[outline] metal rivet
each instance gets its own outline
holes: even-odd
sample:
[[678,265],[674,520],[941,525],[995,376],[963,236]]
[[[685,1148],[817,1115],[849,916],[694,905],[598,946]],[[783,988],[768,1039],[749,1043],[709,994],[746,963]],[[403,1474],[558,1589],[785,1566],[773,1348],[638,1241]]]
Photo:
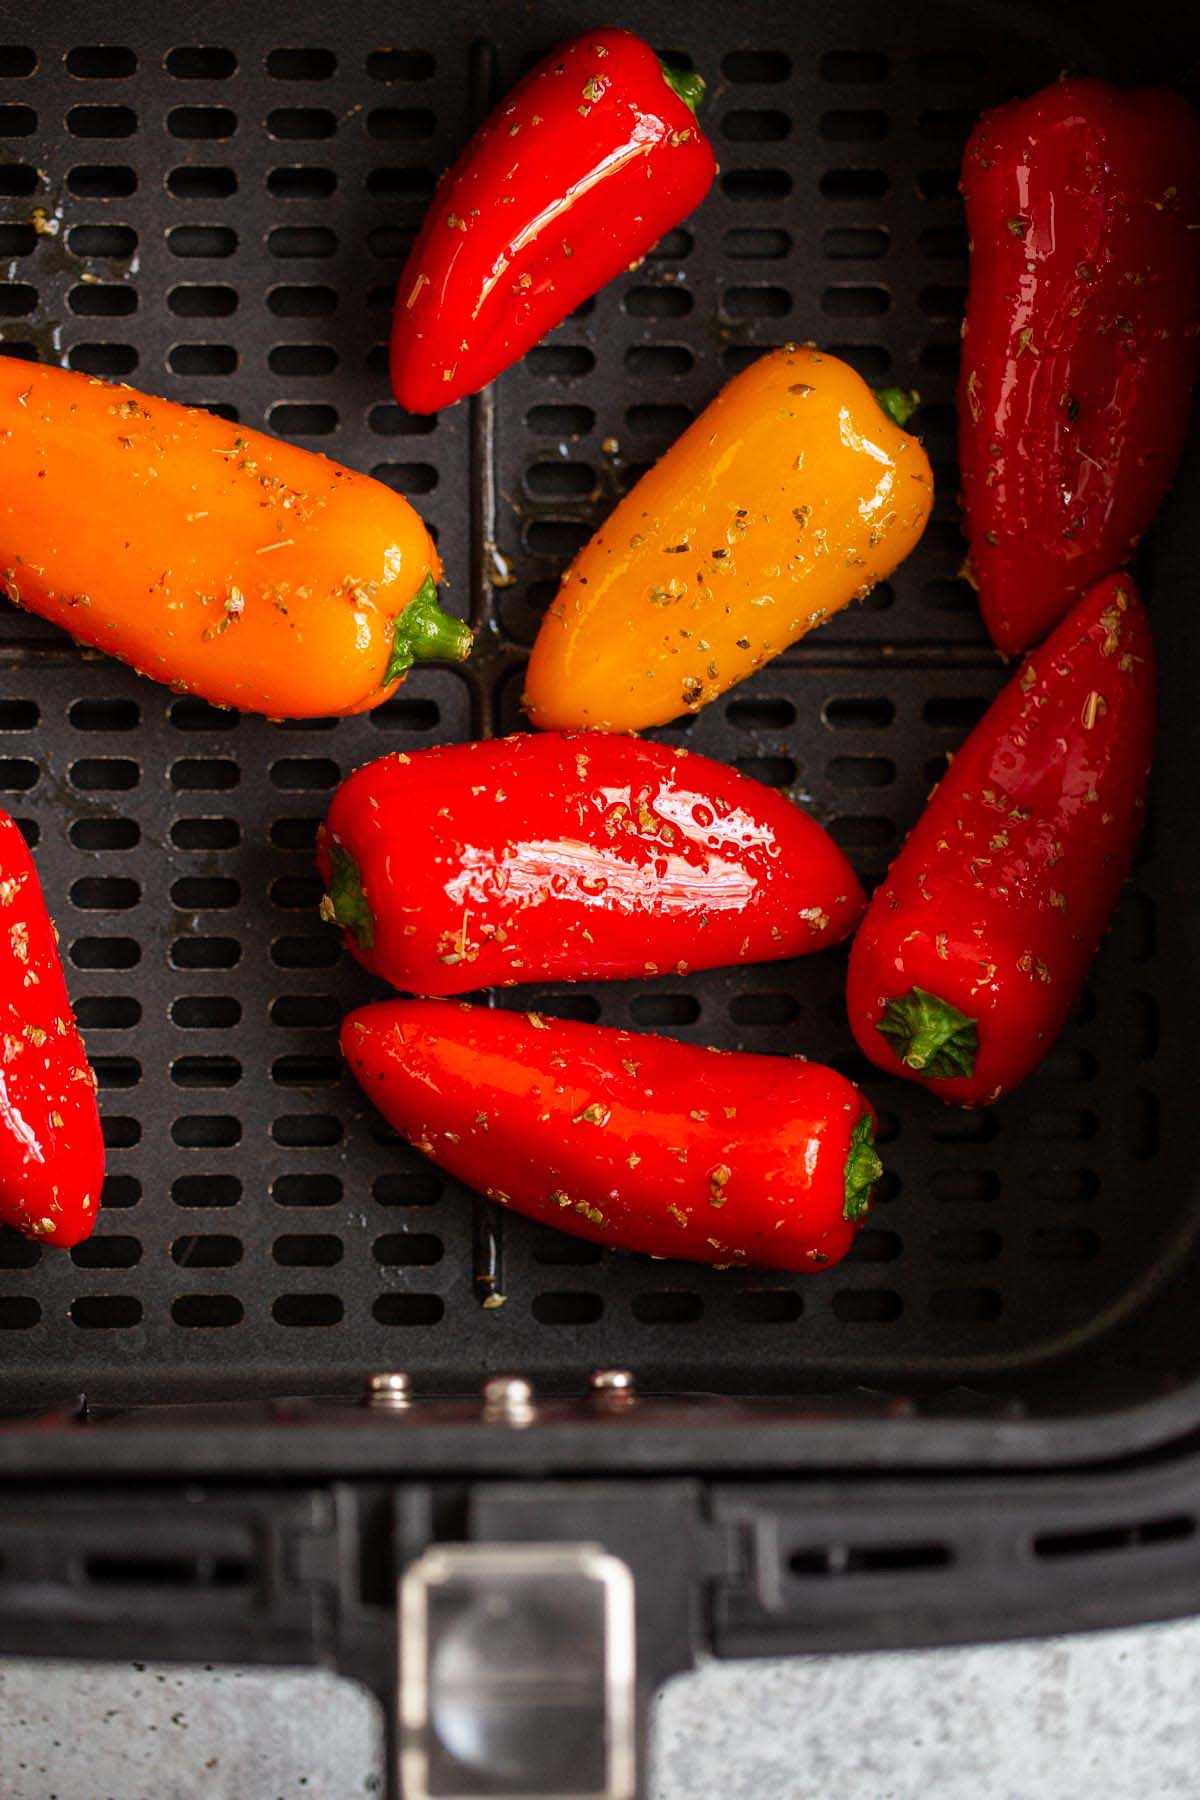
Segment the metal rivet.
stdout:
[[589,1380],[589,1389],[593,1396],[608,1400],[628,1400],[634,1397],[636,1390],[635,1378],[630,1370],[613,1368],[597,1370],[592,1373]]
[[483,1388],[484,1417],[491,1421],[520,1425],[530,1423],[534,1417],[533,1390],[531,1384],[521,1377],[497,1376],[488,1380]]
[[368,1407],[379,1410],[403,1410],[411,1405],[411,1384],[408,1375],[402,1372],[379,1372],[369,1375],[366,1383],[365,1402]]

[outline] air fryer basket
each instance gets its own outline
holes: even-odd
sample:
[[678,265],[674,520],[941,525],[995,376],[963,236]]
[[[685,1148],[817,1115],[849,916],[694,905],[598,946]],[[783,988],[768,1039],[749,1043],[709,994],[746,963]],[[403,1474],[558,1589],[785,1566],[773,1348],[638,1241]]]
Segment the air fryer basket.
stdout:
[[590,6],[402,8],[371,4],[206,8],[200,44],[189,7],[0,6],[0,312],[4,351],[130,381],[298,439],[408,493],[438,531],[454,604],[480,626],[478,653],[462,670],[420,670],[386,706],[360,719],[279,726],[178,698],[7,607],[0,619],[0,787],[35,842],[100,1081],[111,1170],[97,1236],[68,1255],[0,1239],[0,1360],[8,1399],[35,1401],[83,1388],[96,1401],[345,1390],[370,1366],[411,1368],[430,1393],[475,1388],[482,1372],[513,1367],[548,1391],[572,1391],[597,1364],[628,1363],[651,1389],[768,1395],[878,1387],[909,1395],[969,1383],[1027,1401],[1053,1376],[1058,1405],[1076,1411],[1192,1374],[1198,1350],[1161,1342],[1154,1295],[1189,1255],[1200,1197],[1191,1145],[1193,832],[1186,830],[1196,731],[1186,481],[1145,555],[1167,683],[1153,828],[1078,1016],[1034,1083],[994,1112],[954,1113],[865,1065],[844,1025],[842,955],[644,983],[529,991],[502,1002],[743,1049],[808,1053],[861,1080],[880,1109],[888,1177],[850,1262],[820,1279],[710,1271],[619,1257],[495,1213],[392,1139],[338,1063],[336,1024],[372,987],[317,918],[312,834],[337,780],[373,755],[518,727],[522,661],[560,569],[619,494],[739,367],[786,338],[819,340],[869,376],[917,386],[940,497],[924,543],[893,581],[695,719],[663,732],[788,790],[827,823],[869,881],[879,876],[955,745],[1005,678],[959,570],[953,396],[967,260],[956,167],[979,110],[1072,67],[1127,73],[1128,16],[1085,36],[1047,7],[838,5],[638,6],[637,27],[712,83],[705,114],[722,170],[703,208],[475,401],[432,418],[406,417],[389,397],[384,349],[396,273],[439,174],[492,97],[554,40],[593,21]]
[[[296,438],[401,488],[438,530],[452,603],[480,628],[477,652],[461,670],[423,669],[373,715],[278,726],[173,696],[16,611],[0,611],[0,798],[34,841],[100,1084],[111,1171],[97,1235],[67,1256],[0,1234],[0,1653],[326,1661],[388,1689],[396,1580],[429,1543],[597,1542],[636,1576],[640,1699],[703,1644],[725,1654],[993,1635],[1164,1614],[1200,1607],[1200,1359],[1193,1045],[1200,1000],[1191,890],[1196,878],[1198,460],[1194,454],[1141,559],[1164,664],[1161,740],[1151,828],[1083,1005],[1034,1083],[991,1113],[955,1113],[864,1065],[845,1028],[842,956],[645,983],[528,991],[500,1002],[756,1051],[806,1052],[861,1080],[879,1109],[888,1175],[852,1258],[829,1275],[799,1279],[620,1258],[493,1211],[392,1139],[338,1064],[340,1014],[377,991],[317,919],[313,832],[338,778],[378,753],[518,728],[522,663],[559,571],[619,494],[747,359],[786,339],[817,339],[866,374],[918,387],[939,497],[925,542],[890,584],[666,738],[726,759],[809,805],[874,881],[954,748],[1005,678],[959,570],[953,398],[967,259],[956,169],[978,112],[1067,68],[1195,86],[1200,27],[1175,32],[1171,6],[944,0],[911,6],[652,0],[605,10],[705,76],[721,175],[702,209],[479,398],[430,420],[405,416],[388,395],[385,348],[393,283],[438,175],[498,93],[553,42],[599,21],[591,4],[403,4],[0,4],[0,349],[131,382]],[[346,1406],[370,1371],[408,1371],[415,1403],[393,1411]],[[480,1381],[505,1370],[533,1383],[536,1408],[479,1410]],[[629,1370],[638,1390],[587,1387],[605,1365]]]

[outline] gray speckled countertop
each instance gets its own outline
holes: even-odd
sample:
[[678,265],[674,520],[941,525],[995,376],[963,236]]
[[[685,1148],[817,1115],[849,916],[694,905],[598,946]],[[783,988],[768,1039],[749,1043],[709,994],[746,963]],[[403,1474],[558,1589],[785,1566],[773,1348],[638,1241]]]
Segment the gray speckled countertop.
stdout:
[[[658,1701],[652,1800],[1078,1800],[1194,1800],[1200,1793],[1200,1626],[1200,1620],[1092,1636],[959,1650],[711,1664],[670,1684]],[[349,1800],[381,1791],[381,1736],[374,1702],[360,1690],[320,1673],[0,1661],[0,1800]]]

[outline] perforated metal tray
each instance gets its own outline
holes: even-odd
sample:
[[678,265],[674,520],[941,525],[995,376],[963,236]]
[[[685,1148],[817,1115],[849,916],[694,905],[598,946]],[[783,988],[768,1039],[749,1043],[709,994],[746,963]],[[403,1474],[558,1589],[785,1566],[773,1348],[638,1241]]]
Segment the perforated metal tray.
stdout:
[[[843,1022],[844,956],[658,982],[526,993],[508,1003],[739,1048],[809,1053],[861,1080],[880,1110],[888,1177],[851,1260],[821,1279],[721,1273],[618,1257],[490,1211],[387,1133],[338,1063],[339,1016],[375,990],[317,919],[312,836],[336,781],[373,755],[517,727],[521,664],[561,567],[627,485],[746,360],[786,338],[817,339],[865,373],[917,386],[940,497],[923,545],[889,585],[667,738],[692,744],[792,793],[827,823],[869,881],[879,876],[955,744],[1005,679],[958,572],[953,394],[967,263],[956,166],[978,111],[1069,66],[1130,74],[1129,21],[1101,8],[1083,34],[1045,8],[932,1],[921,7],[649,4],[614,11],[711,83],[704,115],[722,170],[703,208],[476,401],[430,419],[405,416],[390,399],[384,355],[393,283],[438,175],[497,92],[558,38],[596,22],[592,6],[231,5],[94,6],[70,4],[0,6],[0,337],[5,354],[59,360],[295,437],[408,493],[438,531],[452,603],[481,626],[478,654],[461,671],[423,670],[374,715],[294,728],[208,710],[76,648],[37,619],[0,612],[0,796],[35,842],[101,1089],[111,1171],[97,1236],[67,1256],[0,1236],[0,1378],[7,1401],[84,1389],[98,1400],[316,1391],[350,1387],[368,1366],[406,1366],[428,1392],[461,1391],[502,1366],[564,1391],[599,1363],[629,1363],[649,1388],[765,1394],[873,1386],[909,1393],[969,1383],[1024,1401],[1039,1380],[1070,1410],[1157,1393],[1193,1373],[1196,1346],[1167,1337],[1154,1298],[1189,1256],[1197,1215],[1189,1096],[1196,976],[1188,890],[1197,851],[1173,823],[1191,802],[1194,530],[1177,498],[1145,559],[1167,679],[1155,827],[1076,1020],[1034,1083],[992,1113],[955,1113],[866,1067]],[[1179,70],[1177,48],[1149,35],[1145,54]],[[491,1273],[506,1304],[482,1309],[479,1278]]]

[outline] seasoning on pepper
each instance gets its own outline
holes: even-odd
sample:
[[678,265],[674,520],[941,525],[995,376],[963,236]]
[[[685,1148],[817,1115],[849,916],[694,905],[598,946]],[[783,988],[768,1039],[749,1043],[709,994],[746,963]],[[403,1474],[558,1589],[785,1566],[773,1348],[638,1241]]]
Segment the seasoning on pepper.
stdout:
[[847,997],[854,1038],[873,1062],[963,1106],[990,1104],[1026,1080],[1057,1039],[1080,992],[1128,871],[1141,826],[1152,753],[1155,704],[1155,653],[1145,610],[1129,578],[1115,575],[1102,582],[1073,610],[998,697],[956,755],[871,903],[851,951]]
[[626,737],[547,732],[390,755],[361,769],[339,787],[318,840],[318,864],[328,890],[321,912],[343,929],[357,959],[401,989],[435,996],[521,982],[660,974],[801,955],[840,941],[852,931],[866,901],[846,858],[822,827],[781,794],[705,757]]
[[396,1001],[365,1007],[349,1014],[342,1027],[342,1048],[363,1089],[392,1125],[422,1152],[494,1201],[541,1222],[611,1247],[710,1264],[816,1271],[840,1260],[850,1248],[882,1169],[874,1148],[874,1113],[858,1089],[834,1071],[802,1059],[719,1053],[664,1038],[444,1001]]
[[62,369],[0,358],[0,594],[63,627],[78,640],[131,663],[143,674],[222,706],[294,718],[366,711],[388,698],[416,659],[466,657],[471,631],[439,608],[434,583],[441,569],[429,532],[408,503],[382,484],[302,449],[214,416]]
[[848,365],[809,346],[791,345],[764,355],[733,379],[617,507],[570,566],[541,626],[527,670],[524,706],[538,727],[637,731],[695,711],[762,666],[891,573],[918,543],[933,504],[932,471],[920,443],[901,429],[917,400],[892,388],[877,397]]
[[489,116],[443,180],[399,281],[392,333],[390,374],[397,400],[411,412],[430,413],[479,390],[589,297],[640,257],[699,204],[712,183],[717,165],[694,115],[706,85],[698,75],[662,65],[652,49],[629,31],[602,28],[562,44],[526,75]]
[[1126,562],[1161,504],[1180,458],[1200,352],[1200,118],[1180,95],[1163,90],[1124,92],[1096,79],[1071,78],[984,115],[968,143],[961,176],[972,256],[959,389],[958,443],[971,575],[996,646],[1011,654],[1037,641],[1099,580]]
[[54,928],[48,915],[33,860],[19,827],[0,811],[0,1222],[39,1242],[67,1248],[90,1235],[96,1222],[104,1176],[104,1152],[94,1078],[71,1010]]

